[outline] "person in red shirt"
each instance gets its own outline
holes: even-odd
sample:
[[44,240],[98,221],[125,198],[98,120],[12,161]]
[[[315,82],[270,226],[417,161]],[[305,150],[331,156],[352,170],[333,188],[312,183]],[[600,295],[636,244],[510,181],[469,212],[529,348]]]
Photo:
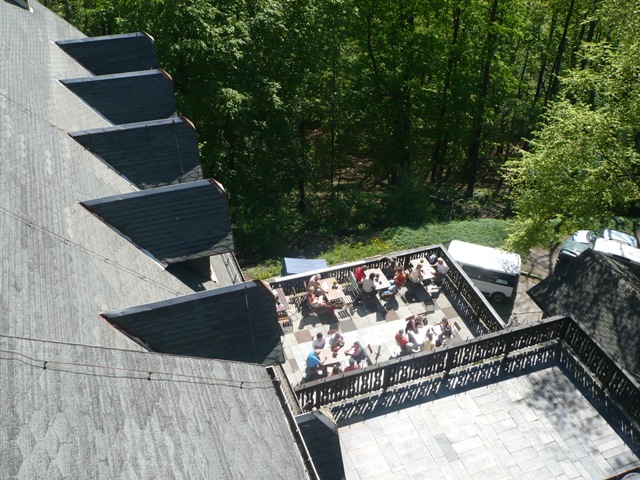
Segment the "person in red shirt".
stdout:
[[360,266],[358,267],[357,267],[354,273],[354,276],[358,285],[362,284],[363,281],[366,275],[365,274],[364,269]]
[[307,301],[311,309],[319,313],[328,313],[333,314],[334,308],[331,304],[323,300],[322,296],[316,296],[314,286],[308,288]]
[[406,275],[401,267],[398,267],[392,283],[390,287],[385,291],[381,294],[381,298],[387,299],[395,295],[405,284],[407,280]]
[[409,340],[409,339],[405,334],[404,329],[400,329],[396,335],[395,336],[396,343],[400,346],[403,351],[410,352],[413,350],[413,345]]
[[344,368],[344,373],[348,373],[347,372],[359,369],[359,367],[358,362],[357,364],[355,360],[353,357],[349,359],[349,364],[348,366]]

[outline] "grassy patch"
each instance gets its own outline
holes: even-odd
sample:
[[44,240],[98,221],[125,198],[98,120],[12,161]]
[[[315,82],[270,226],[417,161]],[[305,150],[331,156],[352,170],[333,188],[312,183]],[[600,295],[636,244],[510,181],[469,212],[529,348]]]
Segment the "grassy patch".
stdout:
[[[481,219],[466,221],[457,221],[413,227],[393,227],[373,235],[368,239],[354,242],[347,240],[338,241],[317,257],[325,258],[328,264],[332,265],[349,262],[368,257],[385,254],[397,251],[442,243],[447,244],[454,239],[461,240],[493,247],[500,247],[504,242],[507,236],[507,229],[511,222],[503,220],[491,219]],[[262,264],[244,270],[245,275],[249,278],[256,278],[265,279],[279,276],[281,271],[281,258],[265,260]]]

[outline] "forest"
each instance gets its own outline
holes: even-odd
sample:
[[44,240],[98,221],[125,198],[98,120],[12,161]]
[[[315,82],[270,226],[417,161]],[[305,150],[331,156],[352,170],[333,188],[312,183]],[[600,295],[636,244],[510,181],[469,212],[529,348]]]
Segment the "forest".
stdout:
[[160,64],[173,78],[180,113],[196,124],[205,176],[218,179],[227,188],[238,253],[244,262],[281,254],[320,237],[355,237],[390,227],[479,218],[511,218],[507,248],[524,253],[534,245],[547,244],[578,228],[599,228],[619,217],[637,218],[640,201],[640,2],[624,0],[152,0],[42,0],[45,4],[90,37],[145,30],[155,38]]

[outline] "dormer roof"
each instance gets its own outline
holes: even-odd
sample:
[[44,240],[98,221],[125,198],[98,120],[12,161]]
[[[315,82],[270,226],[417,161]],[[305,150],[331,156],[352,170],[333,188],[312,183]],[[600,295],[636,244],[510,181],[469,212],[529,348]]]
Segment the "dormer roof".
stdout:
[[124,124],[149,121],[175,116],[177,108],[173,91],[173,83],[171,77],[161,69],[134,72],[59,80],[63,84],[101,115],[113,124]]
[[145,33],[134,33],[104,36],[89,38],[81,38],[57,41],[56,44],[93,74],[100,75],[147,70],[158,68],[158,62],[153,38]]
[[174,117],[166,119],[72,132],[70,136],[88,150],[93,153],[141,189],[145,189],[199,180],[203,179],[199,156],[196,131],[191,122],[182,118]]
[[147,252],[164,266],[185,261],[234,251],[234,244],[229,215],[226,193],[220,184],[211,179],[127,193],[81,202],[81,204],[141,249]]
[[126,334],[145,344],[153,351],[167,353],[271,365],[285,361],[280,340],[281,331],[277,320],[274,296],[266,284],[260,281],[232,285],[155,303],[102,313],[101,316]]

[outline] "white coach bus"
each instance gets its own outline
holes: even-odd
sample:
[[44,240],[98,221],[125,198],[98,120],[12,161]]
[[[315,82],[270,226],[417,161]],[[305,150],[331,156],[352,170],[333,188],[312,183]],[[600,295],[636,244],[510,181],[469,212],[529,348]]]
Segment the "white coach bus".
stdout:
[[460,266],[471,279],[480,291],[496,303],[502,303],[509,299],[515,299],[521,268],[521,260],[520,255],[489,247],[456,240],[452,240],[448,248],[449,254]]

